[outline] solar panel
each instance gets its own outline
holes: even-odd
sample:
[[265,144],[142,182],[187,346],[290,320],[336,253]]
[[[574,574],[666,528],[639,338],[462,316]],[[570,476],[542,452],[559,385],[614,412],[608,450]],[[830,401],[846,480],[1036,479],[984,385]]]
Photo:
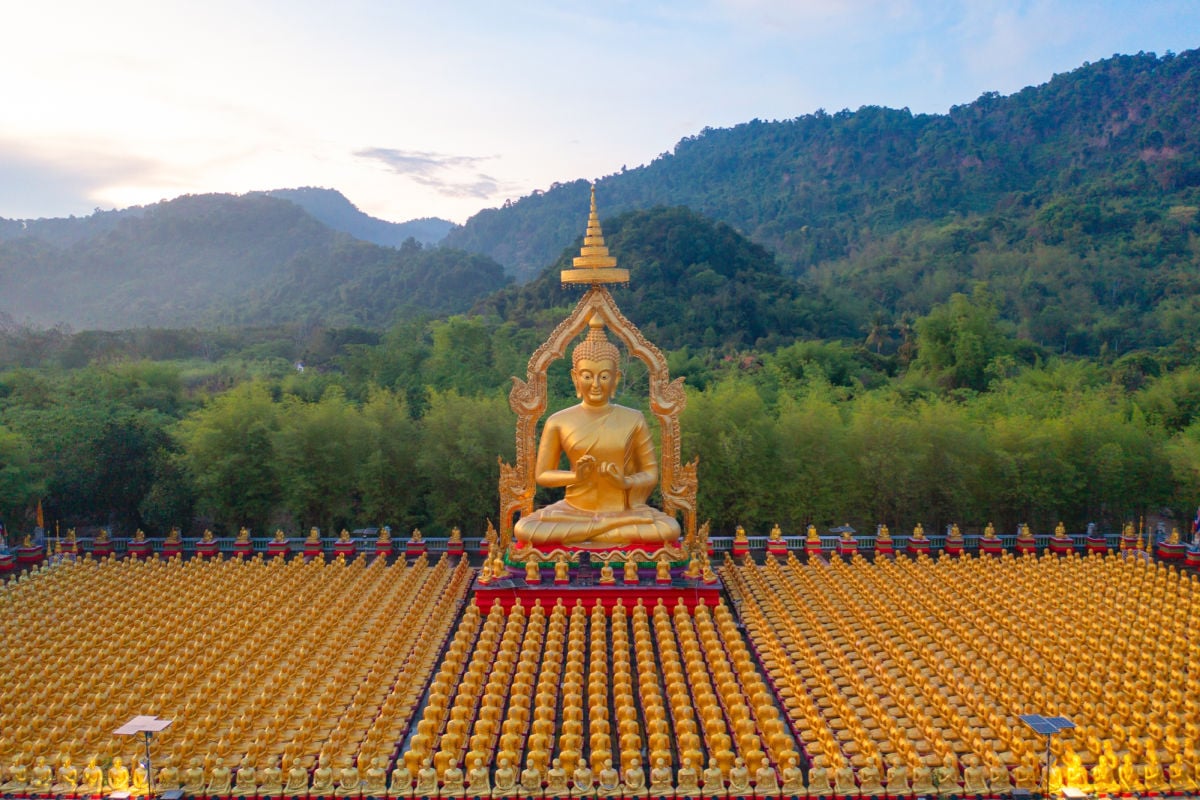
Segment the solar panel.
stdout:
[[1065,717],[1052,717],[1048,718],[1037,714],[1028,714],[1019,716],[1020,720],[1037,733],[1047,736],[1051,736],[1063,730],[1074,728],[1075,724]]

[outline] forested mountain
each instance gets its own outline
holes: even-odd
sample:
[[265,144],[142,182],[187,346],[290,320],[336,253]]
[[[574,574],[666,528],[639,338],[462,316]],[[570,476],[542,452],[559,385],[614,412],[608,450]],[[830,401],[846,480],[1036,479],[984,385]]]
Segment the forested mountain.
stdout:
[[[1174,55],[1113,56],[1003,98],[992,92],[942,115],[913,115],[909,111],[872,107],[777,122],[754,121],[728,129],[705,129],[646,166],[600,179],[597,197],[605,214],[658,205],[682,205],[730,225],[776,254],[786,273],[833,293],[862,330],[881,314],[889,323],[906,314],[918,315],[979,281],[989,281],[1003,315],[1019,325],[1021,335],[1054,350],[1091,354],[1175,343],[1200,328],[1200,276],[1200,50]],[[528,280],[579,235],[585,218],[587,183],[563,183],[500,208],[481,212],[447,236],[446,244],[491,255],[520,281]]]
[[366,215],[337,190],[312,187],[266,191],[267,195],[292,201],[303,208],[316,218],[335,230],[341,231],[361,240],[384,246],[398,247],[410,237],[423,244],[430,245],[439,243],[454,226],[450,221],[438,218],[422,218],[399,223],[390,222]]
[[[144,326],[171,327],[226,325],[266,325],[311,319],[332,325],[387,326],[403,311],[442,315],[467,309],[478,297],[502,287],[506,281],[498,264],[487,257],[449,249],[425,248],[413,239],[396,249],[370,244],[331,229],[291,201],[260,194],[187,196],[141,209],[139,214],[98,213],[72,226],[39,220],[37,233],[0,238],[0,310],[16,320],[47,324],[66,322],[76,328],[114,329]],[[92,234],[75,235],[85,225]]]
[[[625,213],[603,223],[605,241],[620,265],[631,269],[630,284],[611,288],[624,313],[636,322],[649,339],[664,349],[715,348],[732,351],[755,348],[771,350],[801,338],[857,337],[858,333],[820,293],[781,274],[772,254],[723,223],[714,223],[687,208],[659,208]],[[561,285],[560,273],[579,252],[578,245],[569,248],[537,278],[521,286],[511,286],[479,301],[473,312],[493,315],[524,328],[545,323],[547,309],[571,306],[580,298],[580,287]]]

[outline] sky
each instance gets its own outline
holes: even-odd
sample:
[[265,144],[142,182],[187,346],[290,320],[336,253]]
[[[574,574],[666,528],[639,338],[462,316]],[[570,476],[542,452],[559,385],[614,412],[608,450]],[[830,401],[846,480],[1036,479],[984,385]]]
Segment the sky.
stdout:
[[22,219],[75,215],[151,203],[189,193],[250,191],[307,186],[336,188],[367,213],[393,221],[435,216],[461,223],[474,213],[560,182],[599,177],[648,162],[699,130],[875,104],[938,114],[992,90],[1006,95],[1115,53],[1178,52],[1200,46],[1200,3],[1193,0],[715,0],[576,2],[572,0],[373,0],[230,0],[125,2],[0,0],[0,217]]

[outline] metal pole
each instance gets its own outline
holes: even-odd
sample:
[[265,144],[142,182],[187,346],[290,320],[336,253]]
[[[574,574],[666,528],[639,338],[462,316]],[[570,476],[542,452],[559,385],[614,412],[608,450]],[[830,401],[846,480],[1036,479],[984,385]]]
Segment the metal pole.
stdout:
[[151,731],[144,731],[146,754],[146,764],[148,784],[148,798],[153,799],[154,795],[154,774],[151,765],[151,749],[150,745],[151,741]]
[[1049,796],[1049,784],[1051,761],[1051,742],[1052,734],[1048,734],[1046,737],[1046,760],[1044,780],[1044,784],[1045,788],[1044,792],[1044,796],[1048,798]]

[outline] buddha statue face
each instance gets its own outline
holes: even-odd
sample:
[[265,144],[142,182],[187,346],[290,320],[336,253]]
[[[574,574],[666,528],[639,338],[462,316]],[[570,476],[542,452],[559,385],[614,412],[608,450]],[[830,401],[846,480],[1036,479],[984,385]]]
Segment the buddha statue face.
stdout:
[[616,358],[603,357],[599,359],[587,358],[578,359],[571,371],[571,375],[577,395],[586,407],[597,408],[607,405],[620,380],[621,374],[616,365]]

